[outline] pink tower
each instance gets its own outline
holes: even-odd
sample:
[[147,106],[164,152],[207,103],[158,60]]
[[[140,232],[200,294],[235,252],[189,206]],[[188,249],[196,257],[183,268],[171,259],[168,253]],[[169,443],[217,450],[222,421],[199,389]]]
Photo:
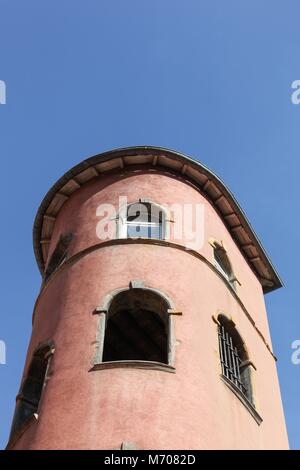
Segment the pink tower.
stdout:
[[276,360],[272,348],[263,295],[282,286],[281,281],[239,205],[223,182],[202,164],[174,151],[152,147],[134,147],[110,151],[87,159],[66,173],[49,191],[38,210],[34,227],[34,249],[43,280],[33,313],[33,328],[7,449],[288,449],[288,442],[276,368]]

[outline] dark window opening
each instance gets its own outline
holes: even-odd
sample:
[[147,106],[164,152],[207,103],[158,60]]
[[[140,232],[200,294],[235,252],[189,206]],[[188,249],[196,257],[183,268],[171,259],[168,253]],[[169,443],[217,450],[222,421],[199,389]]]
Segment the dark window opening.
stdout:
[[47,265],[44,275],[44,280],[47,280],[51,275],[65,260],[67,256],[67,251],[73,236],[72,234],[66,234],[68,235],[61,236],[53,253]]
[[230,261],[227,254],[223,247],[219,247],[214,249],[214,256],[215,266],[217,269],[223,276],[234,289],[235,289],[235,278]]
[[103,354],[103,362],[114,361],[132,360],[153,361],[168,364],[168,332],[169,328],[167,308],[166,302],[158,295],[150,291],[139,289],[130,289],[132,290],[122,292],[115,297],[108,312],[107,317],[105,336]]
[[46,344],[38,349],[34,354],[28,370],[28,372],[21,386],[18,396],[10,434],[10,440],[15,433],[22,429],[26,422],[37,413],[42,393],[48,366],[50,356],[52,351],[52,347],[50,344]]
[[253,399],[249,361],[248,356],[242,339],[231,321],[230,321],[221,314],[218,318],[220,324],[218,327],[220,359],[222,370],[222,375],[226,377],[248,400],[253,406]]

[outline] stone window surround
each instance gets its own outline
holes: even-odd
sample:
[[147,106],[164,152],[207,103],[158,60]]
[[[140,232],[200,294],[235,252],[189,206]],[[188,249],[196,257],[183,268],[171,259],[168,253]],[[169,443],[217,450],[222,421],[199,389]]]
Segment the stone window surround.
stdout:
[[[259,426],[263,420],[258,409],[256,392],[255,383],[255,374],[257,369],[253,362],[248,358],[250,357],[248,349],[244,343],[243,343],[248,359],[245,363],[249,369],[250,380],[251,384],[252,403],[247,398],[227,377],[223,375],[221,367],[219,348],[219,344],[217,348],[218,352],[218,365],[219,375],[221,380],[235,395],[245,407],[257,423]],[[212,315],[212,321],[216,324],[218,328],[221,324],[218,319],[221,315],[227,319],[227,320],[238,333],[241,338],[241,335],[236,327],[236,323],[232,318],[232,316],[228,315],[222,311],[218,311],[216,315]],[[218,343],[218,331],[216,331],[216,338]]]
[[[219,241],[213,238],[209,238],[209,244],[212,246],[213,250],[212,259],[212,263],[216,268],[222,275],[229,287],[234,290],[235,293],[237,293],[237,285],[241,286],[241,282],[238,279],[233,269],[232,264],[228,255],[228,251],[225,244],[224,245],[223,239]],[[218,251],[222,251],[225,255],[231,271],[230,278],[228,279],[224,276],[222,272],[216,267],[215,256],[215,250]]]
[[[38,421],[41,405],[43,398],[45,385],[46,385],[50,377],[49,370],[51,365],[51,361],[53,356],[55,352],[55,345],[53,340],[50,339],[45,341],[39,342],[37,346],[34,350],[32,354],[30,362],[29,363],[29,368],[35,355],[42,349],[47,347],[48,349],[45,355],[45,359],[48,361],[45,374],[44,383],[36,413],[32,414],[23,424],[21,427],[10,436],[6,449],[7,450],[11,449],[28,428]],[[16,402],[23,399],[22,397],[22,393],[23,392],[19,391],[16,398]],[[24,381],[27,376],[27,372],[22,379],[21,385],[20,389],[21,391]]]
[[[117,368],[126,368],[147,369],[163,371],[173,373],[175,372],[175,353],[176,341],[175,337],[173,315],[182,315],[182,312],[175,308],[173,301],[164,293],[157,289],[146,287],[144,281],[138,280],[131,280],[128,288],[119,288],[106,295],[101,305],[97,307],[93,313],[99,316],[98,321],[96,339],[96,350],[92,362],[92,371],[97,370]],[[167,313],[168,315],[168,364],[164,363],[152,361],[134,360],[128,360],[110,361],[102,362],[107,316],[111,303],[115,296],[122,292],[130,290],[131,289],[140,289],[150,291],[163,298],[168,307]]]
[[141,198],[132,202],[129,202],[125,205],[121,206],[120,210],[116,217],[116,238],[118,239],[123,238],[127,238],[127,228],[126,224],[127,214],[127,208],[132,205],[137,204],[148,204],[152,205],[161,210],[163,215],[162,222],[162,240],[170,240],[170,223],[175,221],[171,220],[171,215],[167,209],[162,205],[148,198]]

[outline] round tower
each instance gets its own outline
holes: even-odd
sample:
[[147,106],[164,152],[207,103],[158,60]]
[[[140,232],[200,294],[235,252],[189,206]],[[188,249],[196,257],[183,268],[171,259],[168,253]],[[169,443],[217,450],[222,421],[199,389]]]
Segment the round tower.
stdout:
[[43,278],[41,289],[34,308],[32,332],[7,449],[286,449],[288,445],[279,387],[264,301],[264,294],[282,286],[280,279],[236,200],[218,177],[200,163],[174,151],[151,147],[134,147],[111,151],[87,159],[66,173],[49,191],[38,210],[34,226],[34,251]]

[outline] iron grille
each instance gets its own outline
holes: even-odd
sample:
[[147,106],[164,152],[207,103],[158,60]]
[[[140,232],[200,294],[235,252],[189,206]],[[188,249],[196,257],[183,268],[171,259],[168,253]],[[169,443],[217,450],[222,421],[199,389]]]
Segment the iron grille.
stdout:
[[241,377],[241,359],[239,356],[237,348],[234,344],[232,338],[226,330],[224,326],[220,324],[219,329],[219,343],[220,357],[222,370],[222,374],[228,379],[247,397],[248,393],[246,388]]

